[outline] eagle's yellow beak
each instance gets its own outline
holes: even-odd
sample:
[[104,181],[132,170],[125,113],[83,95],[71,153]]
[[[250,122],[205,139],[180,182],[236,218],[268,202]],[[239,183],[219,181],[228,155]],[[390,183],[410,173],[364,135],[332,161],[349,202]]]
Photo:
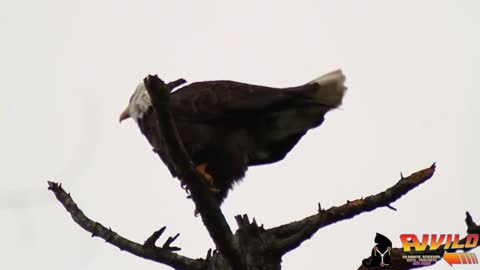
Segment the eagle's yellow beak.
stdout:
[[124,120],[130,117],[129,109],[128,107],[120,114],[119,121],[120,123]]

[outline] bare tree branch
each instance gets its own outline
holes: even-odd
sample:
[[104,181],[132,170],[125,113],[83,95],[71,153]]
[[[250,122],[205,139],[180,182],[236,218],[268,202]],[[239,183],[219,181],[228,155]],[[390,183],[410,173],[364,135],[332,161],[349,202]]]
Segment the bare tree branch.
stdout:
[[155,246],[157,240],[159,239],[166,229],[166,225],[159,230],[154,232],[144,243],[145,246]]
[[[159,230],[154,232],[144,243],[145,246],[155,246],[156,241],[158,240],[165,230],[167,228],[164,226]],[[168,237],[168,238],[162,246],[163,249],[166,249],[172,251],[179,251],[182,249],[174,246],[170,246],[178,237],[181,234],[177,233],[174,237]]]
[[168,244],[162,248],[156,247],[154,244],[156,240],[160,237],[161,233],[154,234],[148,239],[144,245],[139,244],[121,236],[109,228],[107,228],[101,224],[90,219],[78,207],[69,194],[67,194],[60,184],[48,181],[49,189],[54,193],[57,199],[65,208],[70,214],[75,222],[88,232],[92,233],[92,237],[96,236],[117,247],[121,250],[123,250],[143,258],[165,264],[179,270],[199,270],[204,269],[204,265],[203,261],[196,260],[173,253],[169,245],[172,241],[167,240]]
[[157,116],[157,124],[160,128],[158,133],[152,134],[152,136],[158,136],[157,140],[162,142],[162,136],[167,146],[167,151],[175,166],[176,173],[179,177],[187,186],[191,193],[192,199],[195,203],[197,211],[201,214],[202,220],[214,242],[218,250],[230,261],[232,266],[236,269],[243,269],[243,262],[239,256],[239,252],[233,243],[233,234],[227,222],[216,201],[208,189],[204,178],[194,167],[190,157],[186,151],[176,128],[175,123],[169,109],[170,90],[163,81],[156,76],[150,76],[145,77],[144,83],[151,99],[154,112]]
[[332,207],[327,210],[320,210],[318,214],[313,215],[302,220],[294,222],[274,228],[268,230],[267,232],[273,235],[277,240],[272,248],[281,254],[284,254],[297,247],[303,242],[308,239],[321,228],[339,221],[351,218],[361,213],[368,212],[380,207],[387,207],[392,203],[419,185],[423,183],[433,176],[435,169],[435,163],[432,166],[423,170],[417,172],[405,178],[403,177],[393,186],[385,191],[375,195],[369,196],[363,199],[358,199],[354,201],[347,201],[347,203],[339,207]]

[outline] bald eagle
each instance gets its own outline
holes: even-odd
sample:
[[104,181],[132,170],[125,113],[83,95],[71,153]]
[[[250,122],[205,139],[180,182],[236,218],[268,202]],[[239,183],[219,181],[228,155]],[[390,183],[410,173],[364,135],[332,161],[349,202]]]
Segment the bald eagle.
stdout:
[[[223,202],[234,183],[242,179],[249,166],[269,164],[282,160],[308,130],[317,127],[322,123],[327,112],[341,105],[346,88],[344,84],[345,78],[341,70],[336,70],[297,87],[281,88],[274,88],[231,81],[209,81],[192,83],[173,92],[170,99],[170,108],[180,136],[186,149],[197,168],[215,187],[215,196],[219,204]],[[150,134],[155,131],[156,116],[152,111],[150,98],[143,82],[137,87],[130,99],[128,106],[120,115],[120,122],[128,118],[133,118],[152,146],[159,151],[160,156],[172,174],[176,177],[175,166],[167,154],[162,143],[157,141]]]

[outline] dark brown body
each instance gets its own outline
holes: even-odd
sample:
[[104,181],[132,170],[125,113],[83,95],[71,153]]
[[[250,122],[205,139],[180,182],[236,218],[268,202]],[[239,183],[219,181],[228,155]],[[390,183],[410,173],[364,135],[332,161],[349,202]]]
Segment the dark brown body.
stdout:
[[[172,93],[170,103],[172,112],[181,138],[192,159],[196,165],[207,163],[206,171],[213,177],[214,185],[220,191],[216,194],[219,204],[223,201],[233,184],[244,177],[245,173],[249,166],[267,164],[282,160],[308,130],[322,124],[324,114],[335,106],[324,104],[318,97],[319,84],[309,84],[297,87],[281,89],[258,86],[229,81],[210,81],[190,84]],[[152,145],[159,150],[163,161],[169,168],[172,174],[176,176],[175,168],[165,151],[163,142],[152,141],[151,133],[155,131],[155,117],[150,108],[138,122],[141,129]]]

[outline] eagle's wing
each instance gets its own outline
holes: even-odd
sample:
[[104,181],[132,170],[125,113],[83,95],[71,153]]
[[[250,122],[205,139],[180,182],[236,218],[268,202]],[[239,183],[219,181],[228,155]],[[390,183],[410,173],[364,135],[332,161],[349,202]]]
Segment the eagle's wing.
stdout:
[[[245,130],[249,140],[253,140],[249,147],[249,165],[258,165],[270,163],[283,159],[286,155],[308,130],[317,126],[323,122],[324,116],[328,111],[340,105],[346,88],[343,84],[345,80],[343,73],[338,70],[320,77],[306,84],[297,87],[285,88],[274,88],[229,81],[215,81],[194,83],[184,87],[173,93],[171,99],[171,109],[176,120],[187,126],[194,122],[197,126],[231,128],[239,128]],[[200,134],[209,129],[200,128]],[[196,141],[200,140],[201,136],[196,136]]]
[[[301,94],[314,91],[318,86],[314,84],[291,88],[281,89],[248,84],[230,81],[209,81],[207,82],[199,82],[188,85],[178,90],[172,94],[171,100],[173,113],[177,119],[197,121],[229,121],[233,118],[247,118],[251,116],[258,116],[259,113],[266,112],[278,111],[294,105],[294,102],[299,100],[292,98]],[[303,101],[308,101],[308,98]]]

